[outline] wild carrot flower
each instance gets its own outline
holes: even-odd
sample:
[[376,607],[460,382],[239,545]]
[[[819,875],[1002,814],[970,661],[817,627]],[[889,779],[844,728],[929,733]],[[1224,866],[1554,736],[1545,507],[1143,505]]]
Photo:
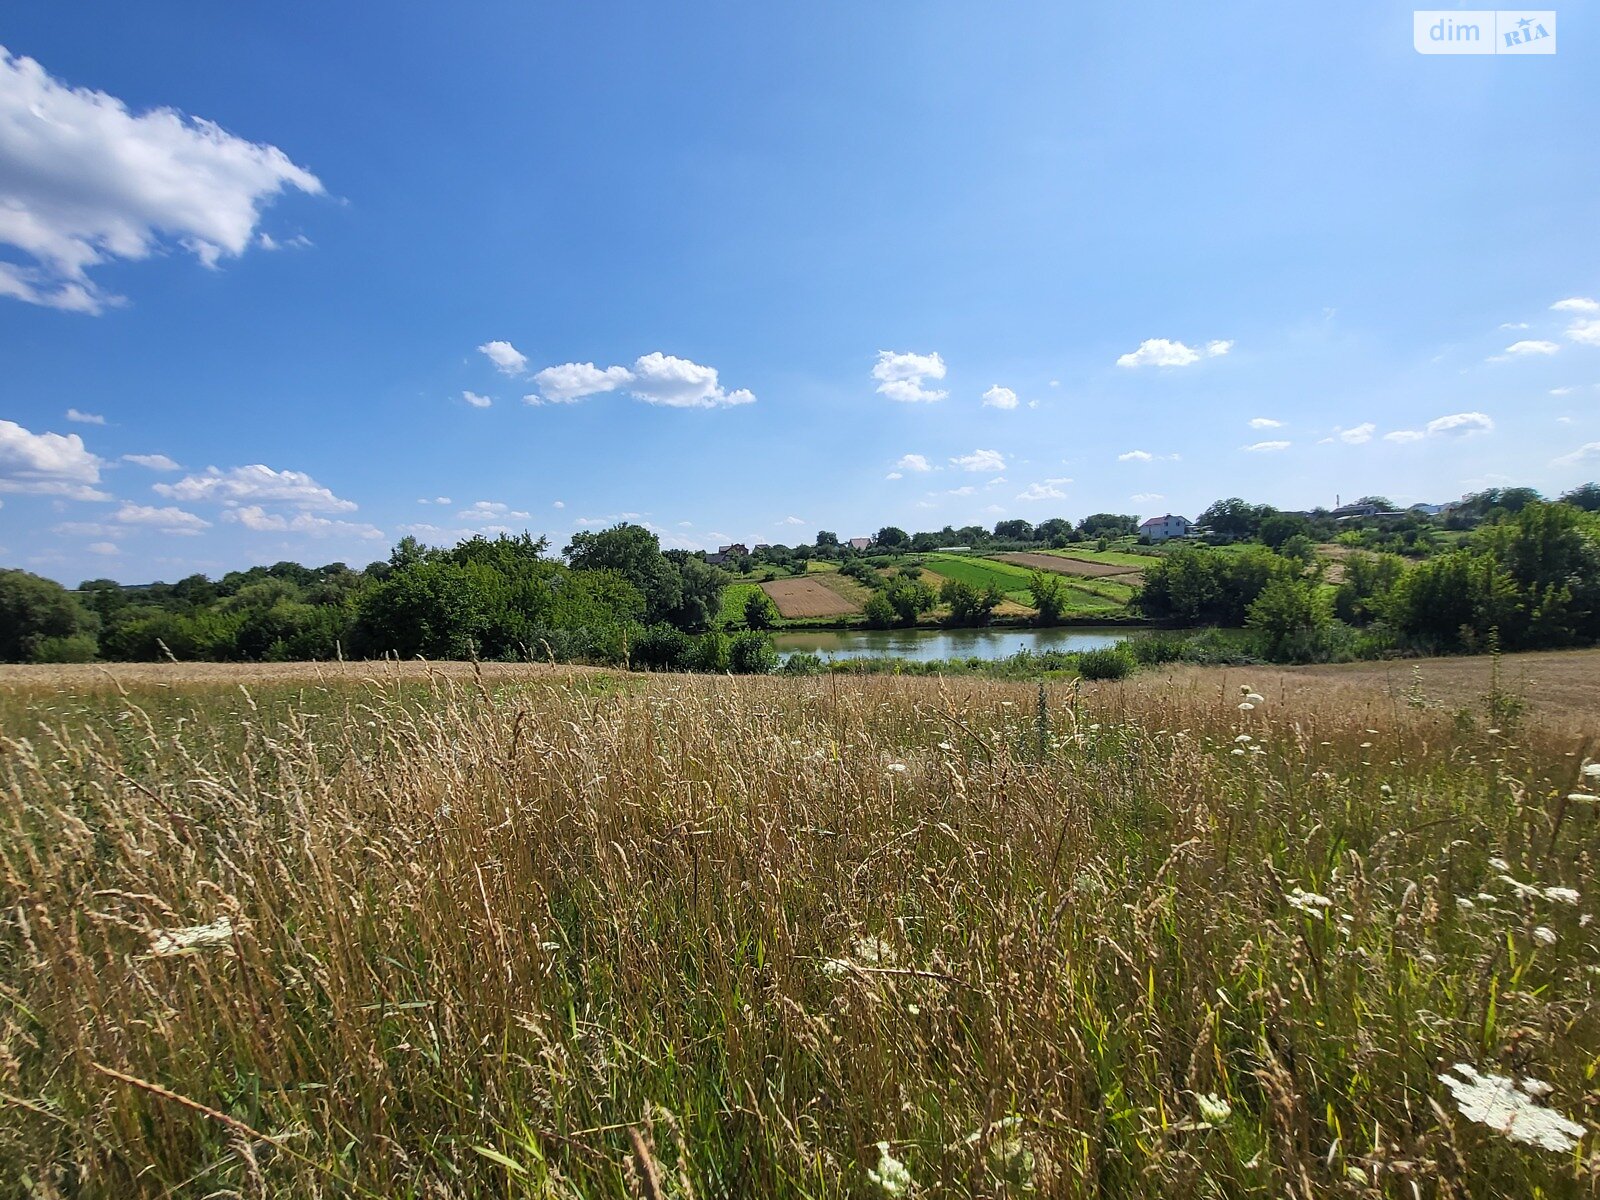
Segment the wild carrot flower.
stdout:
[[1254,703],[1247,700],[1240,703],[1238,706],[1239,711],[1244,712],[1253,711],[1255,707]]
[[877,1166],[867,1171],[867,1178],[889,1196],[907,1195],[914,1186],[914,1182],[905,1164],[891,1155],[888,1141],[881,1141],[875,1144],[880,1156]]
[[1556,933],[1548,927],[1540,925],[1534,928],[1532,935],[1534,939],[1545,945],[1554,945],[1558,939]]
[[1232,1109],[1227,1100],[1213,1093],[1196,1095],[1196,1103],[1203,1121],[1208,1125],[1219,1126],[1226,1122],[1231,1115]]
[[1305,891],[1297,887],[1284,898],[1290,906],[1310,916],[1323,919],[1326,910],[1332,906],[1333,902],[1329,897],[1319,894]]
[[1520,1086],[1510,1077],[1481,1074],[1469,1064],[1456,1063],[1452,1069],[1455,1074],[1443,1073],[1438,1077],[1452,1093],[1462,1114],[1471,1120],[1489,1127],[1515,1141],[1562,1153],[1574,1148],[1583,1135],[1584,1127],[1568,1119],[1560,1113],[1537,1103],[1530,1092],[1529,1083],[1535,1081],[1526,1081]]

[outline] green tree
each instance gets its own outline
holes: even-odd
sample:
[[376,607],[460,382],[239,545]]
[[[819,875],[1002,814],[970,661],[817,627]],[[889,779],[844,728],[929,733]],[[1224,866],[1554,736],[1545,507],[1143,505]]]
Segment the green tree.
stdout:
[[746,600],[743,611],[744,620],[750,630],[769,630],[773,628],[779,615],[770,597],[763,591],[758,588],[750,593]]
[[885,526],[879,530],[874,540],[876,545],[891,551],[903,549],[909,545],[910,539],[908,535],[903,529],[893,526]]
[[686,557],[676,565],[680,578],[680,601],[671,614],[672,623],[683,629],[697,631],[709,628],[720,612],[722,591],[732,581],[728,573],[698,557]]
[[1103,513],[1094,513],[1084,518],[1079,524],[1077,531],[1080,538],[1084,540],[1130,536],[1137,533],[1138,522],[1135,516],[1125,514]]
[[681,614],[683,599],[683,577],[675,566],[662,554],[658,536],[641,526],[624,523],[599,532],[581,532],[574,534],[565,551],[568,562],[574,570],[612,570],[634,586],[645,599],[647,622],[669,621]]
[[1034,607],[1037,611],[1039,624],[1049,626],[1058,624],[1067,607],[1069,599],[1066,582],[1062,576],[1053,572],[1035,571],[1029,575],[1029,589]]
[[1236,496],[1214,503],[1201,513],[1197,523],[1210,529],[1213,534],[1228,541],[1244,540],[1255,537],[1264,520],[1276,511],[1268,505],[1253,505]]
[[1031,541],[1034,537],[1034,529],[1031,523],[1024,519],[1010,519],[997,522],[994,527],[994,535],[996,539],[1012,541]]
[[94,635],[98,628],[98,618],[82,607],[74,596],[57,582],[20,570],[0,570],[0,661],[15,662],[32,661],[45,643],[58,639],[71,639]]
[[1004,599],[1004,594],[992,583],[981,590],[963,581],[951,579],[942,584],[938,598],[951,608],[950,623],[959,626],[976,626],[988,624],[992,617],[993,611]]
[[1279,575],[1269,581],[1248,607],[1245,624],[1262,637],[1264,656],[1273,661],[1310,657],[1316,633],[1329,625],[1331,618],[1330,603],[1314,581]]

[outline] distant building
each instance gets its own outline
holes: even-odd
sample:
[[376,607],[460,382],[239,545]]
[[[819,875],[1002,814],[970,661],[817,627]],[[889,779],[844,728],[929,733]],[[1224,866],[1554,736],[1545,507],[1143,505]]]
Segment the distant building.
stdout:
[[1409,512],[1431,516],[1438,515],[1444,512],[1449,506],[1445,505],[1424,503],[1410,505]]
[[1336,519],[1340,520],[1376,516],[1381,511],[1378,505],[1364,502],[1356,502],[1338,506],[1331,511],[1331,515]]
[[871,548],[874,544],[874,540],[869,537],[855,537],[849,539],[847,544],[853,549],[859,551],[865,551]]
[[1139,525],[1139,535],[1151,543],[1187,536],[1193,525],[1188,519],[1178,515],[1166,514],[1160,517],[1153,517],[1146,520]]
[[707,555],[707,561],[715,565],[720,565],[724,564],[734,557],[747,557],[750,553],[749,549],[742,543],[733,543],[725,546],[720,546],[715,553]]

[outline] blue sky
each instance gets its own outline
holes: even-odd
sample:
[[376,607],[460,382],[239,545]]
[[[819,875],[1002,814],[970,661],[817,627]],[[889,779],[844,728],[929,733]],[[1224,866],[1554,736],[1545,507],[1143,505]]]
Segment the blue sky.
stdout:
[[1412,47],[1412,9],[1395,6],[1105,6],[888,2],[791,6],[714,3],[395,5],[376,18],[335,5],[12,4],[0,27],[0,562],[60,578],[167,579],[288,558],[366,564],[408,531],[438,542],[472,529],[547,532],[558,549],[573,531],[631,514],[675,545],[808,540],[814,535],[1116,511],[1187,514],[1233,493],[1294,509],[1377,491],[1409,503],[1511,481],[1555,491],[1600,475],[1600,173],[1594,128],[1600,24],[1590,6],[1562,8],[1555,56],[1419,56]]

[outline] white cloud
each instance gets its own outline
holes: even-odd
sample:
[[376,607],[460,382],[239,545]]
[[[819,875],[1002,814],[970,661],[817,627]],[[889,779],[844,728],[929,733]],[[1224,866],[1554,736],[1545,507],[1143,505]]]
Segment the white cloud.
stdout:
[[1427,435],[1469,435],[1480,432],[1488,432],[1493,430],[1494,424],[1491,418],[1480,412],[1466,412],[1439,417],[1427,423],[1426,430]]
[[1570,340],[1587,345],[1600,346],[1600,319],[1575,321],[1567,330],[1565,336]]
[[1564,386],[1550,389],[1548,394],[1552,396],[1560,397],[1572,394],[1575,389],[1569,386]]
[[78,500],[106,500],[111,498],[96,488],[102,460],[88,451],[79,435],[35,434],[14,422],[0,419],[0,492],[52,495]]
[[1130,500],[1139,504],[1160,502],[1166,499],[1165,494],[1153,493],[1139,493],[1131,496]]
[[1116,456],[1119,462],[1149,462],[1154,461],[1156,456],[1142,449],[1135,449]]
[[209,121],[160,107],[134,116],[119,99],[98,91],[72,87],[52,78],[37,62],[0,49],[0,241],[26,254],[30,264],[0,263],[0,294],[35,304],[92,314],[117,301],[88,277],[89,268],[118,259],[139,261],[168,246],[182,246],[209,267],[225,256],[240,256],[253,242],[262,207],[287,188],[321,195],[322,182],[274,146],[243,140]]
[[561,500],[557,500],[552,503],[552,507],[558,509],[564,509],[566,506],[564,501]]
[[1590,442],[1585,444],[1568,454],[1559,457],[1552,461],[1555,465],[1566,466],[1576,465],[1580,463],[1600,459],[1600,442]]
[[796,516],[790,515],[782,519],[781,524],[791,526],[798,526],[808,524],[805,520]]
[[86,548],[89,552],[103,556],[113,556],[121,553],[119,546],[110,542],[102,541],[89,544]]
[[258,504],[226,510],[222,515],[224,520],[235,522],[254,532],[281,532],[321,537],[346,536],[372,540],[384,539],[385,534],[374,526],[325,518],[302,512],[290,517],[268,512]]
[[1552,311],[1591,313],[1600,313],[1600,302],[1592,298],[1582,297],[1571,297],[1556,302],[1550,306]]
[[1284,426],[1284,422],[1276,419],[1261,417],[1257,417],[1249,420],[1248,424],[1250,428],[1257,429],[1261,429],[1280,428]]
[[452,503],[450,498],[441,496],[430,499],[428,498],[419,498],[417,502],[424,505],[432,505],[447,506]]
[[523,397],[528,404],[572,403],[592,395],[624,389],[636,399],[666,407],[707,408],[734,406],[755,402],[756,397],[747,389],[725,390],[720,384],[718,370],[677,357],[654,352],[637,358],[632,368],[617,366],[599,368],[593,363],[569,363],[547,368],[533,376],[539,392]]
[[477,347],[480,353],[488,357],[500,373],[514,376],[522,373],[526,368],[528,361],[527,357],[516,349],[511,343],[501,340],[491,340]]
[[520,520],[529,518],[529,512],[512,510],[507,503],[480,500],[456,514],[458,518],[469,520],[490,519],[495,518]]
[[896,468],[903,471],[924,472],[929,472],[932,468],[925,456],[918,454],[907,453],[895,464]]
[[310,511],[352,511],[358,507],[355,503],[340,498],[306,474],[290,470],[276,471],[260,463],[233,468],[226,472],[210,466],[203,474],[191,475],[173,484],[158,483],[152,487],[158,494],[181,501],[210,501],[232,504],[282,502]]
[[174,506],[159,507],[139,505],[125,502],[111,519],[121,524],[153,529],[164,534],[194,535],[209,527],[212,523],[194,514]]
[[1423,440],[1426,436],[1423,432],[1414,430],[1396,430],[1383,435],[1386,441],[1402,444]]
[[949,489],[946,494],[954,496],[965,496],[975,494],[977,489],[971,485],[966,485],[952,489]]
[[462,392],[462,398],[465,403],[475,408],[486,408],[492,405],[492,398],[467,390]]
[[1290,448],[1291,442],[1283,440],[1273,440],[1271,441],[1263,441],[1242,447],[1244,451],[1263,453],[1279,452]]
[[1219,357],[1227,354],[1235,343],[1230,340],[1214,340],[1206,343],[1202,350],[1196,350],[1181,342],[1161,338],[1145,339],[1135,351],[1123,354],[1117,360],[1117,365],[1127,368],[1137,368],[1145,366],[1178,367],[1191,365],[1205,357]]
[[1340,441],[1352,445],[1364,444],[1370,441],[1376,429],[1375,423],[1367,422],[1351,428],[1336,427],[1335,432]]
[[1021,501],[1035,501],[1065,499],[1067,495],[1059,489],[1073,481],[1069,478],[1051,478],[1030,485],[1015,498]]
[[704,408],[741,405],[754,402],[756,398],[747,388],[728,392],[721,388],[717,369],[658,352],[653,352],[637,359],[632,370],[632,380],[627,386],[630,394],[649,403],[671,407]]
[[1518,322],[1514,323],[1503,323],[1498,328],[1503,331],[1516,331],[1527,330],[1530,326],[1525,322]]
[[1543,355],[1552,355],[1558,352],[1560,348],[1557,343],[1545,340],[1520,340],[1506,347],[1505,354],[1510,356]]
[[181,466],[168,456],[161,454],[123,454],[122,460],[150,470],[168,472],[181,470]]
[[885,480],[898,480],[903,478],[902,472],[898,471],[891,471],[885,475]]
[[85,412],[69,407],[65,415],[66,419],[71,422],[101,426],[106,425],[106,418],[102,415]]
[[953,457],[949,460],[951,464],[967,471],[978,472],[1002,472],[1007,469],[1004,458],[1000,452],[992,450],[977,449],[972,454]]
[[982,406],[992,407],[1004,410],[1010,410],[1018,407],[1018,396],[1014,390],[995,384],[982,395]]
[[877,360],[871,372],[873,378],[879,381],[877,392],[895,401],[905,403],[936,402],[946,398],[949,392],[925,388],[922,383],[929,379],[944,379],[947,367],[938,352],[926,355],[879,350]]
[[550,403],[572,403],[592,395],[612,391],[630,382],[633,376],[626,367],[616,366],[600,369],[591,362],[563,364],[545,368],[533,377],[539,393],[523,397],[529,404]]

